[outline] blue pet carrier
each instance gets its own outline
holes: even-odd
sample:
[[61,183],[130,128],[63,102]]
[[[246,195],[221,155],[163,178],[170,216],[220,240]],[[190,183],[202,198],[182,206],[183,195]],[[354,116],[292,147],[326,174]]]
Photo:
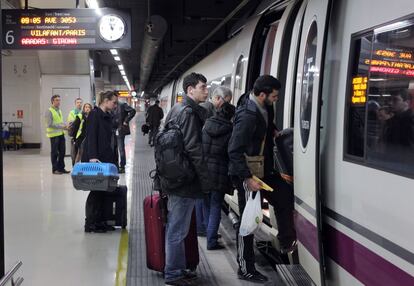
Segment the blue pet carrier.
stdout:
[[110,163],[76,163],[74,166],[71,174],[73,183],[75,189],[79,190],[94,191],[112,191],[116,189],[119,177],[117,168],[114,164]]

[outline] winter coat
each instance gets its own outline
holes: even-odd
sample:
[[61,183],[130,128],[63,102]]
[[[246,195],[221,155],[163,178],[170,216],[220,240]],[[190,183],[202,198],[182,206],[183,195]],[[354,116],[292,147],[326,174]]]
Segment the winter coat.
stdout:
[[[126,103],[119,103],[114,113],[114,124],[117,129],[118,129],[119,135],[123,136],[128,135],[130,134],[130,130],[129,123],[135,115],[137,111]],[[123,123],[127,123],[126,125]]]
[[227,150],[233,127],[231,122],[217,114],[206,120],[202,133],[204,155],[208,170],[210,179],[212,183],[212,191],[219,191],[231,194],[233,191],[232,185],[228,173],[228,167],[229,159]]
[[198,104],[188,96],[184,96],[183,101],[174,105],[167,116],[166,123],[172,120],[178,120],[178,116],[182,111],[178,124],[181,128],[181,131],[183,135],[184,149],[190,160],[194,168],[196,175],[194,179],[190,184],[173,189],[164,189],[162,190],[168,194],[172,194],[183,197],[196,198],[201,198],[210,191],[210,184],[208,170],[204,160],[202,145],[202,127],[204,123],[203,118],[204,112]]
[[86,133],[87,135],[85,141],[83,145],[84,149],[82,155],[82,162],[89,162],[90,159],[97,159],[102,162],[109,163],[116,163],[115,148],[114,149],[115,144],[114,140],[112,124],[112,115],[108,112],[104,112],[99,107],[95,107],[90,113],[87,119]]
[[146,122],[150,127],[150,128],[154,127],[157,128],[160,126],[162,118],[164,117],[163,109],[156,104],[154,104],[148,108],[146,118]]

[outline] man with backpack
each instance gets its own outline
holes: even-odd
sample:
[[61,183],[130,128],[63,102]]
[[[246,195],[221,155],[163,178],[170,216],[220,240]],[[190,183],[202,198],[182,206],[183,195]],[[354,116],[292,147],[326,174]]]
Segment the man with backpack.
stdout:
[[197,276],[186,269],[185,248],[184,240],[188,233],[196,198],[203,198],[210,188],[208,170],[203,158],[202,139],[202,131],[204,111],[198,104],[205,101],[208,95],[207,80],[202,74],[192,73],[183,78],[183,87],[185,94],[182,102],[175,104],[167,116],[164,130],[157,135],[155,145],[155,157],[158,174],[160,178],[162,191],[168,195],[168,213],[166,229],[166,243],[165,247],[166,261],[164,270],[166,285],[192,285],[191,280]]

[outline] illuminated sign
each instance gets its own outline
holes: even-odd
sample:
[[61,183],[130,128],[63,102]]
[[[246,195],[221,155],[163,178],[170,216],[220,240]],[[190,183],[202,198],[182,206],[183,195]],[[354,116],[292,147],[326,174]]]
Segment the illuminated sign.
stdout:
[[178,103],[182,102],[183,98],[183,96],[181,95],[177,95],[176,103],[177,102]]
[[352,103],[355,104],[364,104],[366,101],[367,81],[367,77],[357,76],[352,78],[352,82],[353,92],[352,99]]
[[125,90],[120,90],[122,91],[117,91],[119,97],[127,98],[132,96],[131,95],[130,92]]
[[[131,21],[129,11],[107,8],[99,9],[34,9],[26,10],[8,9],[2,10],[2,48],[5,49],[115,49],[127,49],[131,48]],[[111,24],[112,18],[117,20],[116,26]]]
[[381,48],[375,49],[372,55],[372,59],[365,59],[364,64],[368,65],[370,73],[377,73],[393,75],[399,76],[414,77],[414,53],[403,49],[395,48],[390,48]]

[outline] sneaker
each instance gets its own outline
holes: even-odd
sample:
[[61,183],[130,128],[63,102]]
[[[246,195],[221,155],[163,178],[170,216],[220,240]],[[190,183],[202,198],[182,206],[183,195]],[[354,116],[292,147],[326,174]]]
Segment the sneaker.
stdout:
[[56,171],[51,172],[56,175],[59,175],[64,174],[60,171],[56,170]]
[[218,243],[217,244],[211,247],[207,246],[207,250],[219,250],[224,249],[226,248],[222,245]]
[[260,271],[255,270],[252,272],[243,273],[240,269],[239,269],[237,274],[239,279],[244,280],[255,283],[264,283],[268,281],[268,278],[259,272]]
[[195,271],[192,271],[188,269],[187,269],[183,271],[184,277],[188,280],[194,280],[198,278],[197,273],[196,275]]
[[167,286],[190,286],[195,285],[192,282],[192,281],[185,277],[181,277],[181,278],[171,281],[166,281],[165,284]]
[[60,173],[67,174],[71,172],[64,169],[59,171],[62,172]]
[[281,247],[280,252],[282,254],[286,254],[294,252],[296,249],[297,251],[297,240],[294,240],[291,244],[290,246],[286,247]]
[[125,173],[125,168],[124,167],[120,167],[118,171],[119,174]]

